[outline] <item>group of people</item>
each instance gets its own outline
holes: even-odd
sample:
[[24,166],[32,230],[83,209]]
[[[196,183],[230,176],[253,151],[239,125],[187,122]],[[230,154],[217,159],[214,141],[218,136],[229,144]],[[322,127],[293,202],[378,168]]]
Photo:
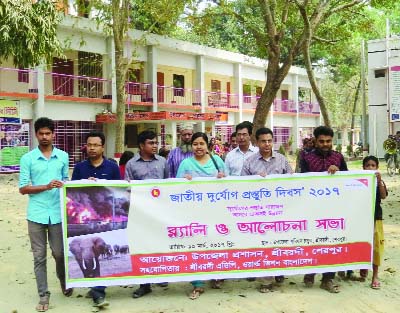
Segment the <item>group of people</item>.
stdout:
[[[139,153],[126,153],[121,157],[120,166],[104,157],[105,135],[100,132],[92,132],[87,137],[87,159],[75,165],[71,179],[76,180],[83,179],[136,180],[178,178],[192,179],[198,177],[216,177],[257,175],[264,176],[274,174],[292,174],[293,170],[286,157],[276,152],[273,146],[273,130],[264,127],[257,130],[255,134],[255,145],[251,143],[252,123],[246,121],[237,125],[232,141],[233,149],[226,154],[225,160],[210,151],[208,136],[202,132],[193,133],[193,126],[189,124],[181,128],[180,137],[181,141],[179,146],[171,150],[167,158],[157,154],[158,148],[157,134],[148,130],[141,132],[138,136]],[[54,122],[47,118],[39,118],[34,124],[38,147],[23,156],[21,160],[19,185],[20,193],[30,195],[27,213],[29,236],[34,258],[34,267],[39,297],[39,302],[35,309],[40,312],[48,311],[49,306],[50,292],[48,291],[46,267],[46,247],[48,238],[52,254],[56,262],[56,271],[61,284],[61,290],[65,296],[70,296],[74,290],[65,288],[64,257],[59,193],[57,189],[62,187],[64,181],[68,180],[68,154],[53,146],[54,132]],[[342,154],[332,149],[333,131],[330,127],[320,126],[314,130],[313,146],[305,147],[299,158],[299,172],[325,172],[332,174],[338,171],[348,171],[347,166]],[[379,162],[373,155],[363,159],[363,168],[376,171],[377,183],[373,268],[371,288],[379,289],[378,269],[380,265],[383,249],[382,210],[380,203],[387,195],[386,186],[378,172]],[[91,287],[87,295],[92,298],[96,307],[104,307],[110,304],[105,298],[106,286]],[[321,288],[333,293],[339,292],[339,288],[334,282],[335,273],[323,273]],[[285,280],[283,276],[263,278],[259,291],[264,293],[271,291],[274,281],[281,283]],[[193,288],[189,298],[196,299],[204,292],[205,281],[192,281]],[[142,284],[133,293],[133,298],[139,298],[151,292],[151,284]],[[313,287],[315,274],[306,274],[303,281],[307,287]],[[358,278],[352,271],[347,271],[347,276],[352,279],[365,280],[367,272],[363,270]],[[212,288],[221,288],[222,280],[211,280]],[[167,282],[160,285],[166,286]]]

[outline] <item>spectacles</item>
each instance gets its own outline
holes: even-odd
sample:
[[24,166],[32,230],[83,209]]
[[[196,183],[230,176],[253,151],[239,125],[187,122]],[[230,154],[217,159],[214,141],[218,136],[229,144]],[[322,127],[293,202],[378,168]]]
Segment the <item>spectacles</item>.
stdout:
[[86,144],[87,148],[96,148],[101,147],[104,145],[98,144],[87,144],[87,146]]
[[153,141],[147,141],[146,144],[153,145],[159,145],[159,142]]

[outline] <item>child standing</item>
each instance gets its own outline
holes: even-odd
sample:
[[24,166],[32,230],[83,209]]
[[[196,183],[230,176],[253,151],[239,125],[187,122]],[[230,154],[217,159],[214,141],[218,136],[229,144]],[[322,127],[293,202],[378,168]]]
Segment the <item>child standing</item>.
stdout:
[[[384,244],[384,238],[382,218],[382,213],[381,200],[386,198],[388,194],[386,186],[383,180],[382,180],[380,172],[378,171],[379,165],[379,160],[374,156],[368,156],[363,159],[363,170],[372,170],[376,171],[377,182],[376,201],[375,205],[374,230],[374,237],[373,260],[373,273],[371,285],[371,288],[376,289],[380,289],[380,283],[378,277],[378,268],[381,264],[381,259],[383,254]],[[367,277],[367,270],[361,270],[360,273],[362,277]]]

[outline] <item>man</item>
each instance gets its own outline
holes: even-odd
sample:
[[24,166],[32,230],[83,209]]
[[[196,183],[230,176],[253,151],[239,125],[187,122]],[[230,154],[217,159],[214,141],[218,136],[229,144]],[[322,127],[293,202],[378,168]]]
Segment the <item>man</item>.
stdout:
[[[241,174],[242,176],[251,175],[259,175],[265,177],[266,175],[277,174],[292,174],[293,171],[285,156],[282,155],[273,151],[273,132],[268,128],[259,128],[256,133],[256,140],[259,151],[248,157],[244,162]],[[262,293],[266,293],[272,291],[273,283],[272,281],[273,277],[265,277],[264,281],[259,290]],[[283,275],[274,277],[277,283],[283,283],[284,279]]]
[[241,123],[236,126],[236,137],[238,146],[228,153],[225,160],[225,164],[227,169],[227,176],[240,176],[244,161],[249,157],[257,152],[258,152],[258,148],[253,146],[250,141],[252,133],[252,123],[246,121]]
[[[302,173],[311,172],[323,172],[327,171],[329,174],[333,174],[339,171],[348,171],[347,165],[342,154],[332,150],[332,144],[334,133],[331,128],[324,126],[320,126],[314,129],[315,149],[304,155],[300,162],[300,169]],[[331,293],[336,293],[340,292],[339,287],[332,282],[335,276],[335,272],[330,272],[328,273],[323,273],[320,287]],[[306,274],[304,277],[304,282],[307,287],[312,287],[314,283],[315,274]]]
[[171,178],[175,178],[180,164],[184,159],[194,156],[193,155],[191,143],[191,139],[193,134],[193,124],[187,123],[181,125],[180,135],[181,137],[181,142],[180,146],[175,148],[170,151],[168,158],[168,164],[170,172],[169,175]]
[[[99,179],[114,180],[120,180],[120,174],[119,167],[116,163],[111,161],[104,157],[104,153],[105,135],[101,132],[92,132],[87,135],[86,143],[88,159],[76,164],[73,170],[72,176],[72,180],[88,179],[93,180]],[[92,287],[87,296],[92,297],[95,307],[101,308],[102,307],[109,306],[109,302],[105,298],[106,295],[104,286],[95,286],[97,287]]]
[[60,281],[62,291],[64,295],[68,297],[72,295],[72,289],[66,289],[65,284],[65,275],[63,242],[59,190],[63,185],[63,181],[68,180],[68,168],[69,162],[67,153],[53,146],[54,135],[54,122],[50,119],[43,117],[36,120],[34,124],[35,133],[39,146],[23,156],[20,161],[20,171],[19,188],[20,194],[29,194],[29,202],[27,210],[28,230],[34,261],[34,269],[37,287],[40,300],[35,310],[42,312],[49,310],[49,304],[50,292],[48,291],[46,255],[47,255],[47,238],[56,264],[56,270],[57,276]]
[[231,150],[232,150],[238,147],[237,139],[237,135],[236,131],[232,133],[230,137],[230,146]]
[[[139,152],[131,159],[130,159],[126,165],[125,175],[125,179],[130,180],[162,179],[168,178],[170,171],[166,159],[156,154],[158,149],[157,135],[152,131],[142,131],[138,136]],[[151,284],[147,283],[148,284],[140,284],[139,288],[133,292],[132,298],[139,298],[151,292],[152,293]],[[160,286],[166,286],[168,283],[161,283]]]

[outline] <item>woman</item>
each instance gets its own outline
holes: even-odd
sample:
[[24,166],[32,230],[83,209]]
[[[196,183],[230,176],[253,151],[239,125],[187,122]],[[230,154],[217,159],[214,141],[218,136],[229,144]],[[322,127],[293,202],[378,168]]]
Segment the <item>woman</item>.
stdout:
[[[208,150],[208,138],[206,134],[201,132],[198,132],[192,135],[191,143],[194,156],[183,160],[180,165],[176,177],[179,178],[185,178],[189,180],[195,177],[215,177],[220,178],[225,177],[226,168],[224,163],[220,157],[216,155],[211,155]],[[204,281],[192,281],[193,289],[189,298],[193,300],[198,298],[204,291]],[[212,288],[220,289],[222,280],[211,280]]]
[[121,179],[124,179],[125,173],[125,168],[127,163],[134,155],[135,154],[131,151],[125,151],[121,156],[120,161],[119,159],[119,163],[120,173]]

